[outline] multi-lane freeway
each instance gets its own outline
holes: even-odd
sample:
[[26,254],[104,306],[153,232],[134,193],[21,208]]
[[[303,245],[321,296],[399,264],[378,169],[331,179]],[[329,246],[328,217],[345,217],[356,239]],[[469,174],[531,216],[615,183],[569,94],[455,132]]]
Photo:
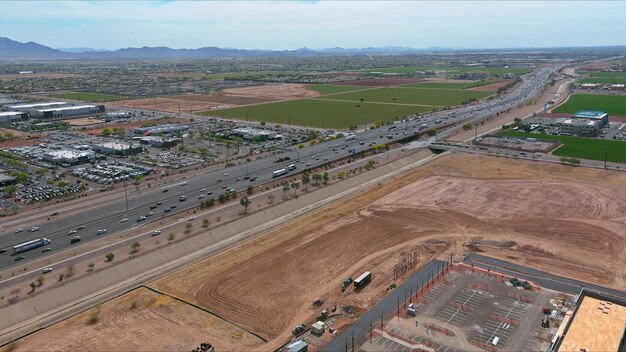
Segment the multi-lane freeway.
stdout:
[[[510,92],[496,98],[450,110],[429,114],[417,119],[409,119],[391,126],[386,126],[357,133],[355,140],[337,139],[301,149],[288,150],[276,157],[259,159],[226,168],[188,177],[166,186],[154,187],[128,197],[128,210],[125,197],[114,197],[109,201],[90,207],[90,201],[86,201],[83,209],[70,206],[58,210],[59,214],[51,218],[48,212],[33,217],[12,219],[4,222],[5,235],[0,236],[0,248],[8,251],[0,255],[0,269],[7,269],[99,238],[113,235],[121,231],[140,227],[152,221],[197,207],[200,202],[211,197],[216,198],[230,187],[243,192],[250,186],[257,187],[272,180],[274,171],[285,168],[294,163],[297,168],[282,177],[288,177],[306,168],[312,168],[344,157],[352,153],[369,149],[371,143],[380,144],[411,138],[424,133],[427,127],[443,128],[470,121],[478,121],[518,106],[540,94],[552,75],[565,65],[556,65],[542,68],[522,77],[522,81]],[[53,243],[44,247],[52,250],[44,252],[39,248],[16,255],[12,254],[12,246],[41,237],[49,238]],[[81,236],[81,242],[70,244],[70,237]],[[30,226],[40,227],[38,232],[28,232]],[[444,137],[452,132],[443,129],[439,136]],[[276,163],[277,159],[286,157],[290,160]],[[14,232],[19,228],[25,228],[23,232]],[[180,196],[185,196],[187,200],[181,201]],[[137,221],[142,215],[147,219]],[[165,214],[166,207],[172,210]]]

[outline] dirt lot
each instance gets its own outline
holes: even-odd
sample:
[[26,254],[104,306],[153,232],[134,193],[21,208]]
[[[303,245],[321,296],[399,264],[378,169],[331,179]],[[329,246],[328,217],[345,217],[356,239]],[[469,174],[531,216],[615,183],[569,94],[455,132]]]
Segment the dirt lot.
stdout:
[[217,103],[220,105],[246,105],[262,103],[267,102],[274,101],[275,99],[264,98],[233,95],[220,95],[198,94],[192,94],[188,95],[171,96],[172,99],[177,99],[189,101],[200,102],[204,102]]
[[[294,325],[301,323],[311,324],[322,309],[350,305],[360,314],[384,295],[392,281],[393,269],[410,250],[418,253],[418,267],[438,255],[459,257],[464,253],[475,251],[542,270],[618,289],[626,289],[623,270],[626,253],[626,174],[536,162],[475,155],[460,154],[441,158],[365,192],[287,224],[269,233],[154,282],[150,286],[202,307],[270,340],[268,344],[246,345],[227,340],[220,350],[272,350],[288,340]],[[163,322],[184,314],[172,307],[168,314],[145,317],[145,323],[137,324],[134,334],[127,334],[128,326],[107,326],[107,336],[144,335]],[[355,277],[366,270],[372,271],[372,282],[359,293],[349,289],[342,293],[340,287],[344,277]],[[60,336],[85,331],[84,315],[66,322],[54,331]],[[93,341],[90,349],[114,349],[125,344],[111,345],[117,340],[109,338],[106,342]],[[44,341],[41,335],[51,336],[48,329],[28,337],[32,347],[38,346],[32,341]],[[210,341],[222,341],[233,334],[229,331],[211,334]],[[320,308],[310,307],[317,298],[326,301]],[[174,324],[173,331],[184,325],[185,321]]]
[[286,100],[315,97],[320,95],[319,93],[306,88],[306,85],[302,84],[270,84],[272,85],[255,86],[251,87],[233,88],[223,90],[224,95],[229,96],[239,96],[255,98],[264,98],[272,100]]
[[[167,296],[159,294],[144,288],[140,288],[125,295],[52,326],[44,330],[17,341],[15,351],[97,351],[163,351],[188,350],[204,341],[208,341],[219,346],[222,351],[254,348],[264,342],[261,339],[244,331],[236,326],[192,306],[185,304]],[[97,316],[96,322],[89,323],[93,316]]]
[[339,85],[362,86],[370,86],[374,87],[381,86],[394,86],[413,83],[417,83],[427,81],[426,79],[397,78],[381,78],[379,79],[368,79],[351,81],[337,82],[331,83],[334,85]]
[[[517,244],[510,248],[471,246],[474,250],[555,273],[621,289],[626,287],[622,271],[603,258],[624,258],[626,195],[626,175],[530,162],[465,155],[445,158],[373,191],[332,207],[202,263],[186,269],[184,274],[176,273],[155,284],[158,288],[199,304],[268,338],[286,339],[292,326],[302,322],[311,322],[316,313],[308,307],[317,298],[323,298],[329,306],[345,304],[365,308],[382,296],[391,281],[392,266],[400,260],[402,251],[417,249],[423,264],[434,255],[449,251],[456,255],[467,252],[469,240],[513,241]],[[371,270],[375,278],[364,292],[342,294],[339,288],[343,278],[360,274],[363,270]]]
[[202,101],[193,101],[168,97],[156,97],[158,98],[135,99],[114,101],[115,106],[137,109],[141,109],[179,113],[177,112],[186,113],[191,113],[210,110],[220,105],[219,103]]
[[106,121],[94,118],[79,118],[75,119],[65,120],[62,122],[66,122],[70,124],[70,126],[85,126],[97,124],[105,122]]

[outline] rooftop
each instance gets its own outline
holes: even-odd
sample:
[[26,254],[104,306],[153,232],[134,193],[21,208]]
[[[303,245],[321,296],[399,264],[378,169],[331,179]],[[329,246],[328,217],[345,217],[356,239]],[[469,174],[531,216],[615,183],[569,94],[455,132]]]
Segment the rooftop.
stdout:
[[581,111],[578,111],[572,115],[575,117],[582,118],[600,119],[606,116],[608,114],[607,113],[599,111],[590,111],[585,110]]
[[98,144],[95,146],[100,147],[107,148],[115,150],[126,150],[137,146],[123,143],[115,142],[105,142],[103,143]]
[[73,106],[56,108],[45,109],[37,110],[40,112],[59,111],[75,110],[87,108],[94,108],[97,106],[91,105],[81,105],[77,106]]
[[22,104],[9,106],[9,108],[14,109],[28,109],[44,107],[53,106],[65,105],[68,103],[64,102],[50,102],[46,103],[42,103]]
[[580,304],[568,330],[559,348],[559,351],[580,351],[584,349],[588,351],[617,351],[620,343],[626,322],[626,306],[615,303],[602,300],[588,296],[585,296]]
[[78,158],[90,156],[94,154],[93,152],[89,151],[80,151],[65,149],[67,150],[57,150],[46,152],[45,155],[56,158],[67,158],[65,159],[74,158]]
[[566,119],[562,121],[562,124],[566,125],[583,126],[598,127],[600,122],[596,120],[592,120],[580,118],[572,118],[570,119]]
[[10,116],[21,115],[25,113],[23,112],[16,112],[10,111],[12,112],[0,112],[0,116]]

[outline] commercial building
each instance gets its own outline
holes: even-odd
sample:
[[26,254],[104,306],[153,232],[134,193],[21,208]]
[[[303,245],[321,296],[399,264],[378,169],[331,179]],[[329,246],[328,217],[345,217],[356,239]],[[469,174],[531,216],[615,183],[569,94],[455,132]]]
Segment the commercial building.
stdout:
[[595,136],[599,134],[601,128],[600,121],[596,120],[592,120],[577,118],[573,118],[569,119],[566,119],[561,122],[560,121],[559,134],[578,136],[591,137]]
[[573,301],[572,308],[566,314],[563,322],[554,336],[550,350],[555,351],[626,351],[626,300],[606,295],[593,291],[582,289],[578,296]]
[[69,104],[65,102],[48,102],[44,103],[31,103],[25,104],[7,105],[2,108],[6,111],[18,111],[33,112],[39,109],[47,109],[49,108],[66,106]]
[[7,175],[2,173],[0,173],[0,187],[4,187],[16,183],[16,178],[12,176]]
[[157,136],[146,136],[142,137],[135,137],[132,139],[137,139],[142,144],[157,148],[170,148],[176,146],[181,141],[180,138],[169,138]]
[[105,109],[104,105],[81,105],[79,106],[73,106],[54,108],[36,110],[36,111],[32,116],[46,119],[57,118],[65,118],[72,117],[93,115],[97,114],[104,113]]
[[124,155],[131,155],[139,153],[143,150],[142,146],[135,144],[130,144],[115,142],[104,142],[106,143],[96,144],[92,146],[93,150],[99,153],[109,155],[117,155],[121,156]]
[[231,131],[232,135],[235,135],[247,140],[264,141],[264,140],[277,139],[281,136],[272,131],[250,128],[238,128]]
[[143,127],[139,127],[134,129],[134,133],[137,134],[149,135],[157,133],[161,133],[168,134],[182,132],[189,130],[189,126],[180,124],[164,124],[162,125],[151,126]]
[[308,350],[308,345],[305,341],[301,340],[298,340],[286,346],[287,348],[287,352],[307,352]]
[[29,115],[27,112],[9,111],[11,112],[0,112],[0,123],[7,123],[18,122],[23,121],[28,119]]
[[624,84],[612,84],[610,87],[611,90],[619,90],[621,91],[625,90],[626,85]]
[[80,151],[68,149],[62,150],[52,150],[47,152],[42,155],[43,159],[49,162],[56,164],[62,165],[64,164],[73,165],[90,162],[95,160],[95,153],[92,151]]
[[586,119],[590,120],[599,121],[600,122],[600,126],[605,126],[608,122],[609,117],[607,113],[599,111],[592,111],[582,110],[584,111],[579,111],[573,114],[572,117],[575,118]]

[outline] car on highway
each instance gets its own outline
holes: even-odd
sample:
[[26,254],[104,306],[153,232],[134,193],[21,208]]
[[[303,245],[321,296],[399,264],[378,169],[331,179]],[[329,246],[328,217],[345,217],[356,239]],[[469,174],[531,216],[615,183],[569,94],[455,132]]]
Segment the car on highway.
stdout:
[[140,222],[146,220],[146,217],[144,216],[140,216],[137,220],[137,222]]
[[214,192],[211,191],[207,192],[207,196],[214,194],[212,193]]
[[24,231],[24,229],[23,228],[19,228],[15,230],[15,233],[19,233]]
[[0,254],[5,253],[8,251],[5,249],[0,249]]
[[170,208],[166,208],[162,211],[165,213],[168,213],[172,211],[172,209]]
[[151,211],[147,213],[146,216],[146,217],[151,216],[155,215],[153,214],[155,213]]
[[202,194],[200,195],[199,195],[198,199],[203,199],[206,197],[204,196],[206,195]]
[[163,189],[162,193],[165,193],[169,191],[169,189]]
[[29,232],[35,232],[40,230],[40,228],[38,227],[31,227],[30,229],[29,227]]
[[223,179],[218,179],[217,181],[218,183],[223,181],[221,180]]
[[97,231],[97,235],[100,235],[105,233],[108,231],[105,229],[100,229]]
[[152,205],[151,204],[150,209],[155,209],[158,207],[156,205]]
[[44,248],[43,248],[41,252],[44,253],[51,251],[53,249],[50,247],[46,247]]
[[128,221],[128,218],[124,218],[120,220],[120,223],[124,223]]
[[19,256],[15,258],[14,261],[18,261],[22,260],[26,258],[25,256]]
[[59,214],[60,213],[56,211],[52,213],[51,216],[55,216]]
[[170,206],[171,209],[174,209],[178,206],[175,205]]
[[202,192],[206,192],[206,188],[203,188],[199,191]]
[[179,199],[180,202],[186,201],[187,197],[185,196],[180,196]]
[[53,270],[52,267],[47,267],[42,269],[42,274],[45,274],[51,272]]
[[81,225],[77,227],[77,230],[81,230],[85,228],[85,226],[83,225]]
[[186,186],[188,184],[185,180],[185,182],[180,183],[180,186]]
[[224,173],[223,176],[228,176],[229,175],[228,171],[227,173]]
[[160,230],[156,230],[152,232],[151,236],[157,236],[161,234],[161,231]]
[[70,244],[73,244],[81,241],[82,240],[80,236],[75,236],[70,239]]
[[67,235],[73,235],[77,233],[77,230],[73,230],[69,231]]
[[163,204],[162,202],[157,202],[156,205],[159,206]]

